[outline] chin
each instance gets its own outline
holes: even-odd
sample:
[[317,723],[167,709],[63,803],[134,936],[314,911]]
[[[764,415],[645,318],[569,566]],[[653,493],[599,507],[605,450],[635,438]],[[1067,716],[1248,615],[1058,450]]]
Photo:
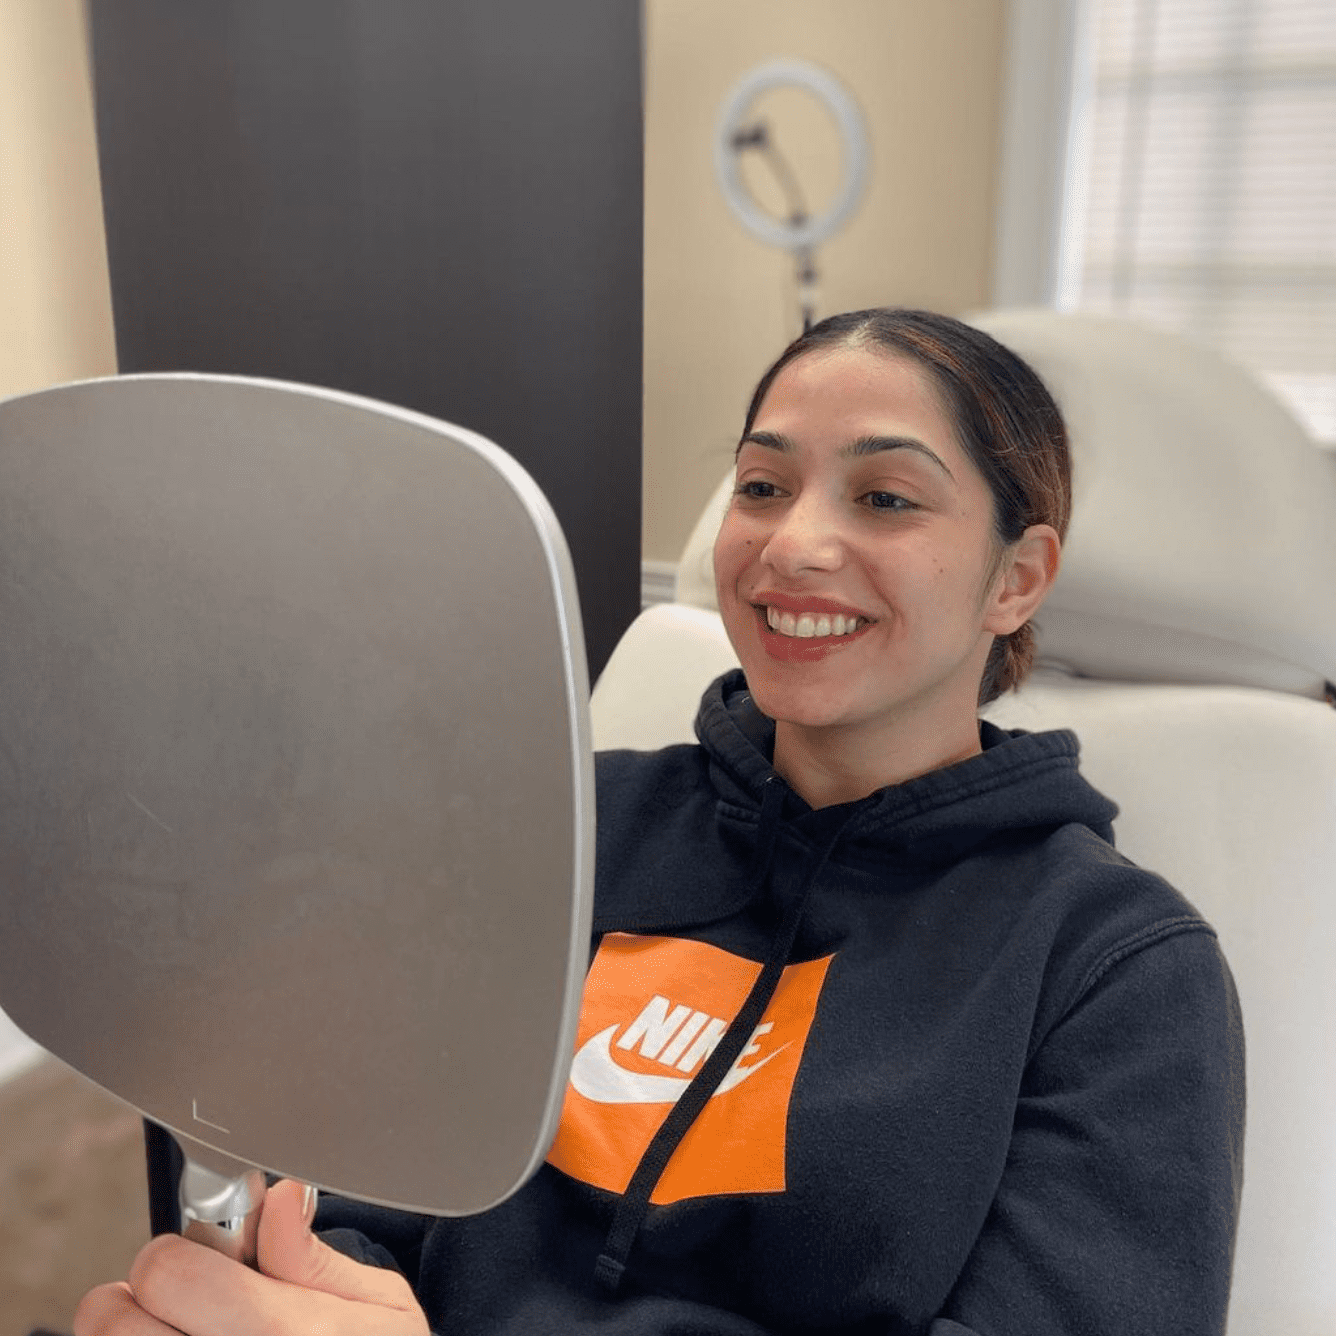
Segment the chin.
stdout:
[[849,706],[830,685],[813,682],[784,681],[774,672],[772,663],[749,664],[744,659],[743,668],[752,698],[762,713],[773,720],[807,728],[826,728],[846,722]]

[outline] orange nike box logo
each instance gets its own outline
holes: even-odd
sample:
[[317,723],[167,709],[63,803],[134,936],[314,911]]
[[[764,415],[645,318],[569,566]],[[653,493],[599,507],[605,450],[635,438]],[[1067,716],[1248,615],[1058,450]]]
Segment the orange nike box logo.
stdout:
[[[761,970],[760,964],[697,941],[616,933],[604,936],[586,981],[575,1054],[558,1134],[547,1160],[579,1181],[622,1193],[651,1139],[737,1013]],[[783,1191],[785,1184],[786,1124],[792,1089],[831,958],[787,966],[765,1014],[741,1054],[678,1147],[653,1192],[651,1202],[661,1205],[704,1195]]]

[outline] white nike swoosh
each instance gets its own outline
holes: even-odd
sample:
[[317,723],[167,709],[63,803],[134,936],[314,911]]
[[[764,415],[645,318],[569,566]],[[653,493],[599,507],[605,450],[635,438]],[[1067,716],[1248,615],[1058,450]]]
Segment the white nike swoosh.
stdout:
[[[592,1101],[611,1104],[644,1103],[676,1103],[689,1084],[690,1079],[633,1072],[621,1067],[611,1055],[611,1041],[620,1026],[614,1024],[590,1038],[576,1053],[571,1070],[571,1083],[580,1094]],[[733,1066],[721,1081],[712,1098],[735,1088],[788,1047],[787,1043],[748,1067]]]

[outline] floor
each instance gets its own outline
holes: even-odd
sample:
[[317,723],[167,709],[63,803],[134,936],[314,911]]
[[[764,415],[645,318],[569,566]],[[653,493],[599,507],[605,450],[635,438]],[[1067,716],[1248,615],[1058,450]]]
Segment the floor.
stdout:
[[0,1336],[26,1336],[37,1327],[68,1334],[79,1297],[96,1284],[124,1277],[131,1259],[149,1236],[142,1129],[139,1115],[55,1060],[48,1058],[0,1085]]

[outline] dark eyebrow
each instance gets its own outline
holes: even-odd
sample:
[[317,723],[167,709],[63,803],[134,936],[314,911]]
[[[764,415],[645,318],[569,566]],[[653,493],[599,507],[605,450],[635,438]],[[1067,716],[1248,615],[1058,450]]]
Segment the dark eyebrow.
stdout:
[[[907,449],[923,454],[935,463],[955,482],[954,476],[942,459],[922,442],[912,437],[888,436],[866,436],[843,448],[840,452],[844,457],[861,457],[892,450]],[[782,452],[791,452],[793,448],[791,441],[781,434],[762,431],[750,433],[743,437],[738,447],[739,454],[743,445],[750,443]]]
[[913,437],[898,437],[871,436],[862,438],[842,450],[840,454],[851,457],[860,457],[897,449],[909,449],[922,454],[934,461],[954,482],[954,476],[943,460],[933,451],[922,442]]
[[744,444],[754,444],[781,452],[788,452],[792,450],[792,445],[788,438],[776,433],[762,431],[749,433],[741,438],[735,452],[735,461]]

